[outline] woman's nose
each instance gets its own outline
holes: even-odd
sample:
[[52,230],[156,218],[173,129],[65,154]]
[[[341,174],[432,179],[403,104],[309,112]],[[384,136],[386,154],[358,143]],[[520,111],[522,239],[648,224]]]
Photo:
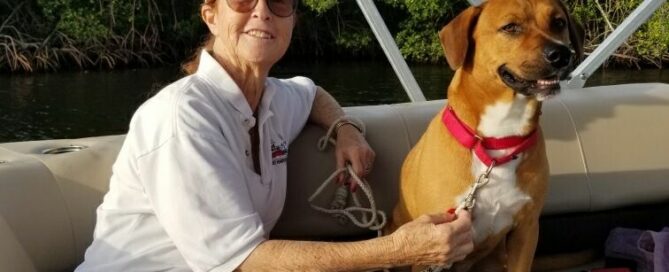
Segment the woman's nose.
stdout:
[[255,18],[258,18],[262,20],[269,20],[271,17],[271,12],[268,5],[268,1],[266,0],[258,0],[258,2],[252,12],[252,16]]

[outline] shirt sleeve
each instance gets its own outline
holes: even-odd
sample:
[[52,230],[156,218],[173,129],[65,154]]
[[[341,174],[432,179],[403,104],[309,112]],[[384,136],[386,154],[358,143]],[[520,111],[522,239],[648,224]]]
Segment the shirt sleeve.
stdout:
[[311,79],[304,77],[294,77],[294,78],[282,80],[280,81],[282,90],[277,91],[278,100],[276,104],[275,111],[279,111],[278,115],[285,119],[288,125],[285,128],[289,137],[289,142],[292,142],[300,133],[304,127],[310,115],[316,92],[316,86]]
[[161,224],[191,268],[195,271],[231,271],[237,268],[264,239],[265,231],[261,220],[252,203],[239,160],[234,155],[228,143],[223,139],[204,137],[200,135],[176,134],[155,150],[137,159],[139,170],[145,191]]

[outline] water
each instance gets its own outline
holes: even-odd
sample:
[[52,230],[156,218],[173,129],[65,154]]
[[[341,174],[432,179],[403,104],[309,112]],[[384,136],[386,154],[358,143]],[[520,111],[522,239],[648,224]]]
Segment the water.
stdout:
[[[177,67],[98,72],[71,72],[29,75],[0,75],[0,142],[86,137],[126,133],[130,118],[139,105],[158,90],[181,76]],[[386,62],[340,62],[338,63],[282,63],[277,65],[271,75],[279,77],[307,76],[326,89],[344,106],[359,105],[388,104],[409,101],[393,71]],[[427,99],[443,99],[446,95],[446,88],[452,76],[450,69],[445,65],[416,65],[411,67],[413,72]],[[596,74],[588,81],[588,85],[618,84],[633,82],[662,82],[669,83],[669,70],[607,70]]]

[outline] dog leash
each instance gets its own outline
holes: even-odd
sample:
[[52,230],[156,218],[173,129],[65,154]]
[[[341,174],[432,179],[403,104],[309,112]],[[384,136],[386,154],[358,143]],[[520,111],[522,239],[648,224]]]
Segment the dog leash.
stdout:
[[[371,187],[366,180],[360,178],[353,170],[349,163],[346,167],[335,170],[308,199],[310,206],[317,211],[333,215],[342,224],[346,223],[347,219],[355,225],[359,227],[377,231],[377,235],[381,237],[381,229],[387,224],[387,217],[384,211],[378,210],[376,204]],[[353,202],[352,206],[346,207],[348,202],[349,192],[345,185],[338,187],[329,208],[322,207],[314,203],[317,196],[320,195],[329,184],[334,183],[333,181],[340,173],[347,173],[361,189],[369,203],[369,208],[363,207],[357,192],[350,194]],[[319,151],[325,151],[329,143],[335,146],[336,142],[332,137],[333,133],[344,123],[350,124],[357,128],[364,136],[366,132],[364,124],[360,120],[349,117],[342,117],[333,122],[325,135],[319,139],[317,147]],[[357,218],[354,213],[359,213],[361,218]]]
[[[377,210],[371,187],[365,180],[360,178],[353,170],[349,163],[346,167],[335,170],[308,199],[310,206],[317,211],[333,215],[340,223],[345,223],[347,219],[360,228],[365,228],[376,231],[378,236],[382,236],[381,229],[387,224],[387,217],[384,211]],[[316,205],[314,201],[334,179],[342,172],[346,172],[361,189],[369,201],[370,208],[363,208],[357,194],[352,192],[353,206],[345,207],[347,202],[348,195],[348,191],[345,185],[340,186],[336,191],[332,202],[329,209]],[[463,210],[472,211],[476,204],[476,195],[479,189],[489,183],[491,172],[497,163],[496,160],[492,160],[488,167],[476,180],[469,190],[466,196],[456,209],[450,210],[448,212],[456,214]],[[324,136],[319,139],[317,147],[319,151],[324,151],[329,143],[334,146],[336,142],[331,136],[336,130],[341,122],[346,122],[351,124],[358,128],[363,135],[365,135],[365,128],[363,123],[356,119],[345,119],[343,117],[336,120]],[[431,266],[423,270],[423,272],[441,272],[451,268],[454,263],[450,263],[444,266]],[[354,212],[360,212],[362,219],[355,218]],[[371,218],[367,216],[371,214]]]
[[476,194],[480,188],[484,186],[489,183],[491,173],[497,162],[493,160],[486,170],[486,171],[479,175],[475,182],[470,188],[469,192],[465,198],[458,206],[455,212],[456,213],[462,210],[472,211],[476,203]]
[[[349,164],[344,168],[338,169],[331,174],[309,198],[308,201],[312,208],[321,212],[333,215],[342,223],[342,215],[349,219],[353,224],[359,227],[377,231],[377,235],[381,236],[381,229],[387,224],[387,218],[385,212],[377,209],[371,188],[367,182],[357,176]],[[314,201],[333,180],[342,172],[347,172],[357,184],[368,199],[370,206],[369,208],[363,208],[357,193],[351,193],[351,197],[354,205],[347,207],[343,207],[342,202],[346,203],[347,195],[341,195],[341,190],[343,187],[343,192],[347,192],[346,186],[342,184],[335,195],[335,200],[329,209],[316,205]],[[362,218],[359,219],[353,214],[357,212],[360,213]]]
[[[447,212],[449,213],[456,214],[463,210],[473,211],[476,203],[476,195],[479,189],[489,183],[490,179],[490,175],[492,171],[496,164],[496,161],[493,160],[486,170],[481,174],[478,177],[474,183],[470,188],[464,200],[460,203],[456,209],[452,209]],[[423,270],[422,272],[441,272],[448,269],[452,267],[453,263],[450,263],[444,266],[431,266]]]
[[[387,217],[384,211],[377,209],[376,204],[371,187],[366,180],[360,178],[353,170],[351,165],[347,163],[345,167],[335,170],[308,199],[309,204],[314,210],[331,215],[337,219],[340,224],[345,224],[348,220],[358,227],[372,230],[377,232],[378,237],[382,236],[382,230],[387,222]],[[360,188],[367,198],[369,203],[369,208],[363,208],[356,192],[350,193],[353,202],[352,206],[347,207],[349,192],[346,185],[342,185],[338,187],[329,208],[324,208],[313,203],[317,196],[321,194],[326,187],[333,182],[336,177],[345,171]],[[363,136],[366,134],[364,123],[357,119],[344,117],[340,117],[330,127],[324,136],[319,139],[317,146],[318,151],[325,151],[329,143],[335,146],[337,142],[331,137],[342,124],[350,124],[357,128]],[[355,217],[354,212],[359,212],[361,215],[361,220]],[[383,269],[384,272],[390,272],[390,269]]]

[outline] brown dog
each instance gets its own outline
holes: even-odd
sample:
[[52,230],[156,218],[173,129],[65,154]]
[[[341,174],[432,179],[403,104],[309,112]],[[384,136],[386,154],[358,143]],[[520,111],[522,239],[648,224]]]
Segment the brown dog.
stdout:
[[[481,6],[468,8],[441,30],[440,37],[449,64],[456,72],[448,90],[448,105],[432,121],[424,134],[405,160],[402,170],[399,204],[395,209],[390,231],[424,214],[443,212],[451,207],[468,208],[467,196],[472,196],[475,201],[472,210],[475,250],[464,261],[454,264],[453,271],[530,271],[538,238],[538,221],[543,205],[548,183],[548,167],[544,143],[539,126],[541,101],[559,92],[558,79],[566,75],[573,59],[582,56],[582,32],[559,0],[491,0]],[[480,187],[472,191],[475,181],[481,182]]]

